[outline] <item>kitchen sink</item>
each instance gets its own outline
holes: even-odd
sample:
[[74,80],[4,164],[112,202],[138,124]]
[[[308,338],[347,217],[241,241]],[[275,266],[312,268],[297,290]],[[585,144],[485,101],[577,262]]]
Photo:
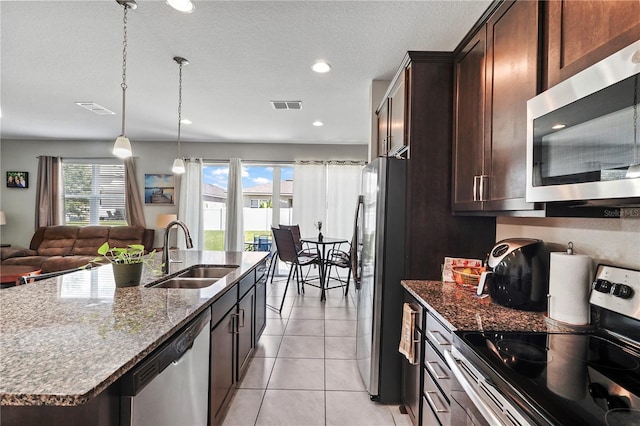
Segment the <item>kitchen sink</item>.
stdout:
[[175,277],[150,286],[156,288],[171,288],[194,289],[199,289],[207,287],[215,283],[220,278],[195,278]]
[[191,278],[221,278],[234,271],[239,267],[236,265],[229,265],[231,266],[224,265],[226,266],[194,266],[179,274],[178,273],[178,277]]
[[171,288],[194,289],[199,289],[208,287],[235,270],[240,266],[237,265],[197,265],[187,269],[173,277],[149,284],[148,287],[157,288]]

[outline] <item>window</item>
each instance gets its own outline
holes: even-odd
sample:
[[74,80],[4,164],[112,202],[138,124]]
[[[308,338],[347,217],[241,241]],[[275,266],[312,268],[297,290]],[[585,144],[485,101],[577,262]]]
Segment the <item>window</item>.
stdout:
[[118,164],[116,160],[75,159],[71,160],[63,160],[62,170],[64,205],[64,220],[67,225],[101,225],[110,226],[127,224],[125,210],[125,172],[123,163]]

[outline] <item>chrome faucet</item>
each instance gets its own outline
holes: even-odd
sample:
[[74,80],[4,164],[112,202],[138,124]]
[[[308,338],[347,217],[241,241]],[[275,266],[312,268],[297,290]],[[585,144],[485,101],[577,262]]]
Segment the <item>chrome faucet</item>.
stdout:
[[165,227],[162,259],[162,266],[163,274],[169,274],[169,266],[171,262],[169,254],[169,234],[172,227],[176,225],[183,229],[185,235],[186,245],[187,249],[193,248],[193,243],[191,238],[190,233],[187,227],[183,222],[178,220],[173,220]]

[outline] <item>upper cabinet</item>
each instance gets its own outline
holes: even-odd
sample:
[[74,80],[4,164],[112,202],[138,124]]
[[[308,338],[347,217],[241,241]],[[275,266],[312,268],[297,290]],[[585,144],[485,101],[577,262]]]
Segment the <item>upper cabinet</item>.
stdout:
[[537,94],[540,86],[538,68],[540,23],[539,3],[534,1],[509,1],[501,4],[488,20],[460,51],[455,60],[455,108],[454,135],[453,207],[457,212],[527,210],[536,208],[534,204],[525,202],[526,120],[526,101]]
[[407,88],[406,79],[408,74],[404,68],[401,68],[392,85],[389,89],[383,101],[377,110],[378,122],[378,150],[379,156],[395,155],[404,152],[407,145],[405,131],[406,102],[405,93]]
[[546,3],[545,19],[546,23],[546,75],[545,88],[549,88],[634,42],[640,39],[640,1],[586,0],[582,1],[570,0],[551,0]]

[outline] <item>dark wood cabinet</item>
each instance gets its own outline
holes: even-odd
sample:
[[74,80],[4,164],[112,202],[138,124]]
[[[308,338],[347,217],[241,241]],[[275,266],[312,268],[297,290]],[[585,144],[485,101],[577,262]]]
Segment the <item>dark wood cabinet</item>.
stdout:
[[546,72],[545,88],[549,88],[634,42],[640,39],[640,2],[636,0],[627,1],[599,0],[550,0],[545,3]]
[[539,93],[539,52],[540,4],[535,1],[508,1],[501,4],[488,20],[457,54],[455,62],[456,85],[455,90],[454,159],[453,207],[456,212],[530,210],[537,208],[534,204],[525,202],[526,179],[526,101]]
[[256,345],[266,326],[266,292],[267,288],[265,275],[256,282],[255,291],[255,309],[254,322],[255,338],[254,345]]
[[485,91],[486,30],[480,30],[455,59],[455,73],[456,77],[455,86],[454,157],[453,201],[455,210],[463,210],[467,211],[482,210],[483,205],[480,201],[479,190],[480,180],[483,175],[485,150],[484,141]]
[[422,382],[420,374],[421,374],[422,347],[423,337],[422,331],[423,327],[422,321],[423,315],[423,308],[415,298],[405,290],[404,293],[404,302],[409,303],[416,312],[415,319],[415,328],[413,337],[415,346],[415,361],[412,365],[404,356],[402,360],[402,387],[401,392],[402,402],[413,424],[416,425],[420,423],[420,409]]
[[213,326],[211,333],[210,376],[210,396],[209,415],[210,425],[216,425],[221,424],[226,412],[225,408],[231,398],[233,389],[236,382],[235,366],[236,360],[235,338],[238,316],[234,309],[226,314],[218,324]]
[[404,152],[407,144],[405,131],[406,127],[406,97],[405,71],[403,68],[395,78],[393,83],[389,88],[384,98],[377,111],[378,123],[378,156],[394,155]]
[[454,256],[481,258],[495,243],[495,217],[454,216],[451,209],[452,179],[453,59],[452,53],[438,52],[412,52],[407,54],[401,67],[404,71],[405,89],[405,134],[409,152],[407,159],[407,186],[405,232],[405,279],[441,279],[441,265],[445,256]]
[[238,325],[237,329],[238,363],[237,379],[240,380],[246,370],[250,356],[254,348],[254,322],[255,296],[255,289],[253,288],[246,293],[238,303]]

